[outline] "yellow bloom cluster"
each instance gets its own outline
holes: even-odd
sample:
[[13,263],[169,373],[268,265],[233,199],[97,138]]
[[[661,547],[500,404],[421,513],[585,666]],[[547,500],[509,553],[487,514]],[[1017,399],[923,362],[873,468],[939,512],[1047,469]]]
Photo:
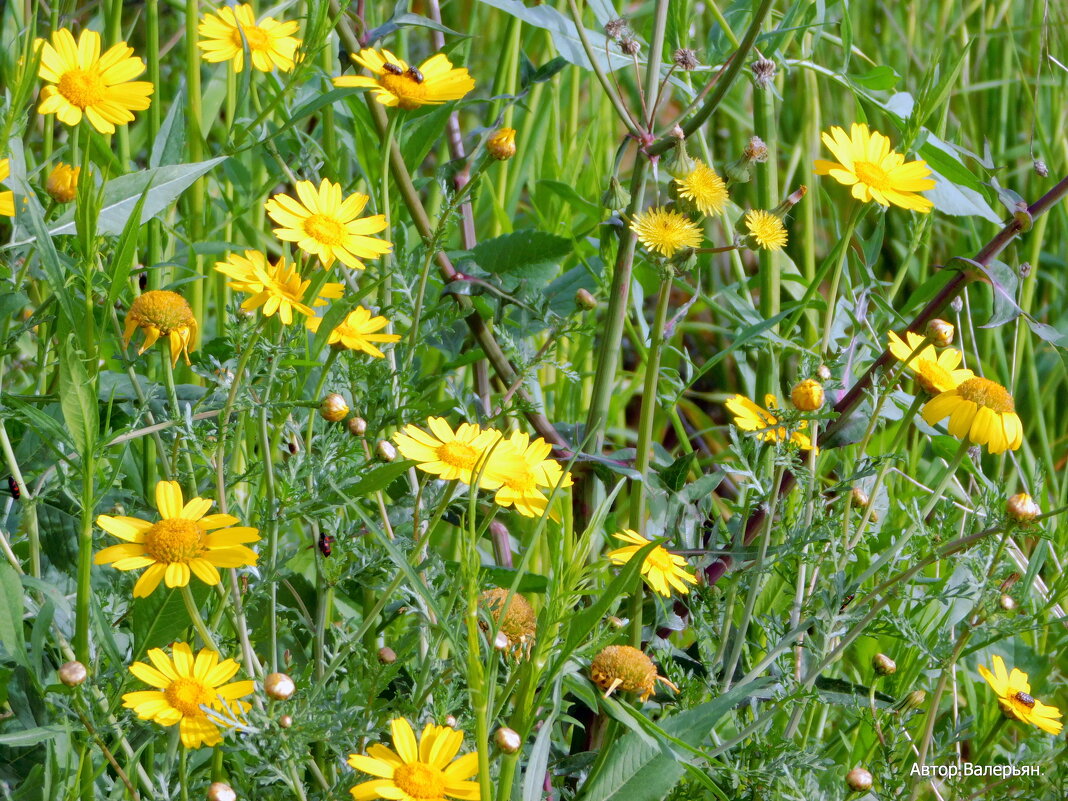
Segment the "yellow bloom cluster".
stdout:
[[572,486],[572,476],[549,456],[553,447],[540,437],[532,441],[526,433],[516,432],[507,437],[495,428],[482,429],[478,424],[463,423],[454,431],[443,417],[430,417],[427,421],[428,431],[410,424],[392,436],[399,452],[406,458],[416,461],[418,469],[446,480],[457,480],[477,488],[495,492],[494,501],[502,507],[511,507],[526,517],[540,517],[547,509],[549,496],[555,489]]

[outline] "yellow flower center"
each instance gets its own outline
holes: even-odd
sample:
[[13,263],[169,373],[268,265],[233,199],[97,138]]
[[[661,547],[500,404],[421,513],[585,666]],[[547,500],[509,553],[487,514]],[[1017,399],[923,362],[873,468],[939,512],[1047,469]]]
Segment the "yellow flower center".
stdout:
[[854,172],[861,183],[881,191],[891,188],[891,184],[888,174],[878,165],[871,162],[863,161],[858,161],[854,163]]
[[321,214],[313,214],[304,221],[303,229],[310,237],[323,244],[331,246],[339,245],[344,241],[345,229],[343,225],[334,218]]
[[923,389],[927,392],[936,395],[953,387],[953,380],[951,374],[936,361],[917,358],[914,363],[917,374],[917,379]]
[[195,318],[187,301],[180,295],[174,292],[163,290],[152,290],[140,295],[131,305],[128,315],[142,327],[153,326],[163,334],[168,334],[174,331],[181,331],[195,324]]
[[199,705],[208,703],[211,698],[205,687],[198,681],[188,678],[178,678],[170,683],[164,693],[166,699],[170,706],[182,713],[184,717],[204,716]]
[[248,47],[250,51],[267,51],[271,49],[271,38],[264,30],[257,26],[247,26],[240,29],[236,27],[232,30],[231,39],[234,45],[238,48],[243,49],[244,47],[242,40],[242,30],[248,43]]
[[65,71],[60,78],[57,91],[73,105],[83,109],[96,105],[104,99],[106,87],[97,70],[84,70],[75,68]]
[[441,801],[444,796],[445,785],[441,771],[421,762],[414,762],[402,765],[394,769],[393,782],[399,789],[416,799],[430,801]]
[[427,96],[426,83],[419,83],[410,73],[406,71],[398,76],[386,71],[377,78],[380,86],[395,95],[398,99],[398,106],[403,109],[411,109],[418,108],[425,100]]
[[607,689],[618,679],[618,686],[626,691],[652,692],[657,673],[654,664],[644,653],[630,646],[608,646],[595,657],[591,665],[591,678],[603,689]]
[[537,480],[533,471],[525,467],[520,467],[508,473],[503,483],[510,489],[523,493],[531,492],[537,489]]
[[670,552],[663,548],[658,546],[652,550],[646,558],[646,562],[652,569],[664,572],[673,572],[677,569]]
[[1004,387],[997,383],[981,377],[974,377],[961,383],[957,388],[958,396],[999,413],[1011,413],[1015,411],[1014,401],[1011,395]]
[[201,553],[204,533],[200,526],[194,521],[171,518],[162,520],[151,527],[145,534],[144,547],[147,555],[161,563],[187,562]]
[[462,442],[447,442],[438,447],[437,452],[439,460],[452,467],[470,470],[476,463],[479,455],[477,450]]

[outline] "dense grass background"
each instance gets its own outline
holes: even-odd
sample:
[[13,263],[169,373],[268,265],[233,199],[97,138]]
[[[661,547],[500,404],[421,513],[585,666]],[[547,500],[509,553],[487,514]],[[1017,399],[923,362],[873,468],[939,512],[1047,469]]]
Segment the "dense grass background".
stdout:
[[[1020,199],[1033,203],[1068,173],[1068,17],[1058,3],[771,3],[754,48],[732,56],[764,3],[521,4],[509,1],[399,4],[286,4],[256,11],[302,22],[305,58],[292,74],[239,74],[199,62],[190,34],[207,3],[25,3],[0,6],[1,153],[12,159],[11,189],[41,188],[54,163],[74,160],[72,132],[37,113],[31,40],[64,26],[130,41],[157,87],[151,108],[111,138],[80,130],[96,185],[163,164],[145,198],[155,215],[142,227],[86,192],[73,212],[41,202],[0,223],[0,378],[4,464],[22,486],[22,500],[4,499],[0,651],[0,780],[11,799],[201,795],[211,780],[227,780],[241,797],[342,798],[358,779],[342,759],[386,738],[390,718],[457,722],[484,756],[483,798],[540,799],[842,798],[853,766],[873,772],[873,798],[1065,798],[1064,743],[1002,717],[976,667],[997,654],[1029,673],[1036,698],[1064,707],[1066,480],[1067,210],[1056,203],[999,256],[998,291],[977,280],[942,315],[955,324],[968,367],[1010,388],[1025,427],[1024,447],[1009,456],[972,455],[943,483],[959,443],[922,423],[897,424],[912,402],[912,383],[878,383],[853,425],[815,459],[762,445],[733,428],[721,403],[732,394],[787,396],[795,380],[819,375],[835,402],[948,280],[953,258],[973,258],[1003,227]],[[195,636],[178,592],[132,601],[130,576],[88,563],[107,538],[92,523],[101,512],[151,517],[154,482],[172,476],[261,529],[260,566],[194,595],[225,653],[295,677],[296,697],[260,705],[223,747],[186,753],[169,733],[121,710],[120,694],[135,688],[125,667],[152,647]],[[661,275],[639,248],[626,305],[611,305],[612,276],[627,259],[626,203],[611,179],[649,206],[669,199],[667,164],[639,154],[576,38],[558,28],[579,13],[599,60],[605,21],[625,15],[641,48],[633,66],[614,43],[609,84],[636,118],[649,98],[647,60],[692,47],[702,67],[672,72],[651,133],[664,135],[727,64],[743,67],[707,121],[687,139],[688,150],[724,172],[756,134],[771,156],[731,192],[733,207],[706,228],[711,246],[731,244],[740,209],[771,207],[802,184],[809,192],[792,213],[785,252],[704,254],[666,289],[668,326],[660,343],[655,313]],[[299,328],[268,327],[261,338],[212,264],[234,250],[282,251],[262,208],[267,196],[325,176],[371,196],[371,209],[389,212],[394,254],[347,278],[347,298],[385,313],[402,339],[384,361],[330,352]],[[525,519],[375,457],[376,442],[432,414],[561,436],[577,485],[559,494],[560,521]],[[847,245],[848,191],[811,171],[823,130],[865,120],[942,173],[932,215],[868,208]],[[370,38],[417,63],[442,47],[477,80],[464,101],[405,114],[394,130],[407,173],[384,179],[384,114],[359,92],[333,89],[329,78],[353,69],[342,53]],[[190,299],[202,332],[191,369],[180,365],[172,401],[158,347],[137,358],[118,337],[128,305],[143,288],[172,288]],[[663,537],[701,573],[726,553],[739,568],[677,600],[655,598],[601,556],[624,526]],[[614,641],[642,645],[681,692],[604,700],[585,675],[592,655]],[[494,584],[518,589],[539,611],[537,643],[528,660],[501,658],[478,628],[477,591]],[[958,762],[1038,764],[1041,777],[918,781],[911,765]],[[324,392],[341,392],[368,426],[365,438],[316,417]],[[1050,515],[1026,530],[1005,522],[1005,498],[1026,489]],[[483,159],[482,142],[501,124],[517,128],[517,156],[502,164]],[[54,668],[77,655],[91,675],[77,690],[59,685]],[[771,88],[755,90],[748,67],[759,54],[778,65]],[[515,728],[525,745],[510,755],[491,742],[499,726]],[[898,663],[894,676],[874,677],[871,658],[882,651]],[[218,419],[238,372],[239,381],[221,449]],[[473,310],[500,350],[472,334],[462,317]],[[522,379],[519,393],[493,370],[509,359]],[[868,511],[851,499],[886,472]],[[438,250],[467,280],[443,280]],[[840,286],[828,311],[832,272],[846,253]],[[579,288],[599,299],[594,311],[575,305]],[[335,538],[329,559],[315,547],[321,533]]]

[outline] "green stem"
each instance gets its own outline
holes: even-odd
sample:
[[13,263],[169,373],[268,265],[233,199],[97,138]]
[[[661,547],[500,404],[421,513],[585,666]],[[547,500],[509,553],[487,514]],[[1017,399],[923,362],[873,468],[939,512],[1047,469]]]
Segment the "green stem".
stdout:
[[[777,127],[775,123],[774,94],[771,86],[764,88],[754,86],[754,127],[757,134],[764,140],[768,150],[768,162],[763,169],[758,170],[755,178],[759,208],[770,211],[777,203],[778,194],[777,151]],[[780,270],[778,262],[778,251],[762,247],[758,252],[761,291],[760,298],[760,314],[766,321],[774,318],[780,311],[781,303]],[[769,345],[760,350],[757,374],[757,398],[763,398],[767,393],[779,394],[779,368],[776,349]],[[769,328],[769,334],[778,333],[778,325]]]
[[181,594],[188,613],[195,627],[205,646],[214,651],[219,652],[219,649],[213,637],[201,615],[192,594],[191,586],[188,583],[180,588]]
[[864,207],[861,203],[854,203],[846,222],[840,242],[840,248],[833,275],[831,285],[827,299],[820,350],[820,354],[826,354],[830,344],[838,292],[842,274],[847,263],[850,249],[850,242],[857,222]]

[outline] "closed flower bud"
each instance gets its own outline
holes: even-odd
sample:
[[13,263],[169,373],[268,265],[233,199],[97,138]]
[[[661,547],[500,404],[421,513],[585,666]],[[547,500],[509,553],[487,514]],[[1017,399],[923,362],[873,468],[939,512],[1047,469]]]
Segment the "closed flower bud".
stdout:
[[891,675],[895,673],[897,668],[894,660],[884,654],[880,653],[873,656],[872,664],[875,671],[879,675]]
[[950,303],[950,307],[953,312],[959,315],[963,309],[963,301],[960,296],[956,296]]
[[323,398],[319,409],[321,417],[329,422],[338,422],[344,419],[348,414],[350,410],[343,396],[336,393],[332,393]]
[[87,669],[85,665],[78,661],[71,661],[62,665],[57,671],[60,681],[65,685],[69,687],[73,687],[81,685],[86,679],[88,675]]
[[397,455],[396,449],[393,444],[385,440],[380,440],[375,447],[376,456],[380,461],[387,462],[391,462],[395,460]]
[[396,662],[397,656],[393,649],[387,646],[381,647],[378,652],[378,661],[383,664],[392,664]]
[[923,705],[926,700],[926,692],[922,690],[915,690],[908,695],[895,706],[896,711],[900,714],[904,714]]
[[620,48],[623,53],[627,55],[636,56],[640,51],[640,44],[634,39],[628,36],[620,41]]
[[46,183],[46,191],[55,202],[63,204],[73,201],[76,196],[80,167],[74,167],[59,162],[48,176]]
[[1021,278],[1027,278],[1032,273],[1033,269],[1032,265],[1028,262],[1024,262],[1019,265],[1018,269],[1018,273]]
[[674,51],[672,59],[674,64],[679,68],[686,71],[690,71],[696,69],[699,65],[695,51],[688,48],[681,48]]
[[266,693],[271,699],[283,701],[292,697],[295,692],[295,684],[292,678],[285,673],[275,672],[267,675],[264,680],[264,689]]
[[518,752],[522,745],[522,741],[518,733],[513,729],[506,727],[499,727],[494,734],[494,741],[500,750],[507,754],[514,754]]
[[1044,161],[1040,159],[1034,159],[1033,166],[1034,172],[1040,177],[1044,178],[1048,177],[1049,173],[1048,167]]
[[290,728],[293,724],[293,719],[291,715],[285,714],[280,717],[278,721],[280,727],[284,729]]
[[589,310],[597,309],[597,301],[593,294],[587,290],[579,288],[575,295],[575,302],[577,307],[582,309]]
[[618,617],[613,615],[608,617],[607,621],[610,627],[616,630],[620,630],[626,625],[626,621]]
[[516,129],[508,127],[502,127],[491,136],[487,142],[487,149],[492,156],[498,160],[507,160],[513,157],[516,153],[517,149],[515,143]]
[[858,767],[851,770],[846,776],[846,783],[849,788],[856,792],[862,792],[871,789],[873,782],[872,774],[868,770]]
[[444,721],[444,725],[455,729],[457,725],[457,719],[452,715],[447,715]]
[[601,199],[602,207],[612,210],[620,210],[625,208],[631,203],[631,195],[622,185],[614,175],[610,180],[609,188],[606,190]]
[[825,381],[830,379],[832,375],[831,371],[825,364],[821,364],[817,369],[817,375],[819,379]]
[[237,797],[236,793],[231,786],[223,782],[214,782],[208,787],[207,796],[208,801],[236,801]]
[[794,386],[791,392],[791,399],[795,407],[800,411],[811,412],[819,410],[824,405],[825,395],[822,385],[813,379],[805,379]]
[[999,600],[999,604],[1004,611],[1011,612],[1016,611],[1017,607],[1016,601],[1009,594],[1002,594]]
[[1012,519],[1019,523],[1029,523],[1041,514],[1041,510],[1028,493],[1019,493],[1010,497],[1006,504],[1006,512]]
[[365,435],[367,430],[367,422],[362,418],[357,416],[349,419],[346,424],[349,433],[357,437],[361,437]]
[[687,151],[684,141],[680,139],[675,147],[671,149],[665,159],[665,170],[672,177],[677,179],[682,178],[690,174],[695,170],[697,165]]
[[954,339],[955,329],[953,325],[945,320],[936,318],[930,321],[926,328],[926,335],[936,347],[945,347],[951,344]]
[[774,79],[776,72],[776,65],[774,61],[764,58],[759,58],[751,64],[751,69],[754,81],[758,88],[765,89],[771,84]]

